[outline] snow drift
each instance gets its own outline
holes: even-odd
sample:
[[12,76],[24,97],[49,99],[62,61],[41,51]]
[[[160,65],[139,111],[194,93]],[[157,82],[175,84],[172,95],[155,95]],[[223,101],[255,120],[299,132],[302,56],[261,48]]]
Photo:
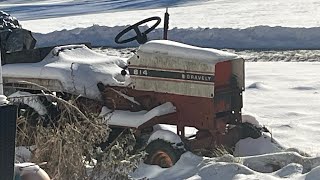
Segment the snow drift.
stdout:
[[[174,28],[169,31],[169,39],[175,41],[202,47],[239,49],[275,49],[280,50],[287,49],[320,49],[320,27],[308,28],[274,27],[266,26],[257,26],[244,29],[222,28],[190,28],[186,29],[180,28]],[[127,47],[134,47],[138,46],[138,42],[133,42],[122,45],[119,45],[114,42],[116,35],[128,26],[117,26],[113,27],[95,25],[85,28],[77,28],[70,30],[62,30],[44,34],[38,33],[34,33],[34,36],[37,40],[37,47],[65,44],[87,42],[91,42],[93,46]],[[161,29],[157,29],[149,35],[149,40],[160,39],[162,38],[163,30]],[[145,25],[142,29],[147,29]]]

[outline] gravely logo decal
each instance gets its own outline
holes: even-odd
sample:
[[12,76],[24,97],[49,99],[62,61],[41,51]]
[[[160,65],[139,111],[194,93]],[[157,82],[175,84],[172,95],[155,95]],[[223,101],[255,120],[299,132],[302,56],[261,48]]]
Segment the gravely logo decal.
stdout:
[[188,74],[182,74],[182,79],[191,80],[200,81],[211,82],[212,80],[212,76],[208,75],[204,75]]
[[179,80],[186,81],[193,81],[202,82],[213,83],[214,81],[214,75],[207,74],[187,73],[171,71],[166,71],[150,69],[134,68],[130,68],[129,66],[129,71],[130,75],[136,76],[140,76],[154,78],[163,78]]

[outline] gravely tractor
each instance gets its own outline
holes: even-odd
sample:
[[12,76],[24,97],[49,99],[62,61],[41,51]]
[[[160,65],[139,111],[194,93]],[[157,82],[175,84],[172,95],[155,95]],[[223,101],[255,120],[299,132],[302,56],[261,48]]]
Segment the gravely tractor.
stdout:
[[[222,146],[232,148],[239,140],[250,136],[256,138],[262,134],[251,125],[242,122],[241,110],[243,106],[242,95],[244,88],[244,60],[235,54],[213,49],[196,47],[167,40],[155,40],[147,42],[147,34],[153,30],[160,22],[160,18],[154,17],[140,22],[122,31],[116,38],[116,43],[124,43],[136,40],[142,44],[131,58],[126,59],[98,54],[83,45],[72,45],[56,47],[35,49],[31,48],[13,52],[4,47],[2,53],[4,84],[8,96],[16,91],[32,93],[38,93],[41,86],[57,93],[63,93],[63,98],[67,95],[81,96],[97,106],[95,112],[106,111],[113,111],[108,124],[112,127],[113,138],[124,129],[130,128],[134,130],[138,142],[145,145],[148,155],[146,162],[152,164],[156,164],[162,167],[170,167],[179,159],[181,154],[187,150],[194,151],[202,149],[212,150],[216,147]],[[141,34],[138,26],[152,20],[156,20],[156,24]],[[171,125],[176,129],[175,133],[155,128],[160,124]],[[121,40],[123,35],[132,30],[138,34],[132,38]],[[46,115],[49,110],[40,110],[33,106],[42,115]],[[193,135],[185,130],[191,127],[196,130]],[[23,81],[31,82],[26,85]],[[30,83],[38,84],[37,86]]]

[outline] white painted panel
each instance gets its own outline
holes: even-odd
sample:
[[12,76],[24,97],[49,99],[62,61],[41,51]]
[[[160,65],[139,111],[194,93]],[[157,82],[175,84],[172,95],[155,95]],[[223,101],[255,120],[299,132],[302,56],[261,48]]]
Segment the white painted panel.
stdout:
[[186,60],[180,57],[172,57],[165,54],[160,54],[162,55],[156,54],[146,53],[142,52],[138,52],[138,54],[129,59],[129,66],[149,67],[149,68],[170,69],[186,71],[193,72],[212,73],[216,72],[213,64],[201,63],[202,62],[195,59],[190,59],[190,61],[186,61]]
[[191,96],[206,97],[210,98],[213,97],[214,93],[214,84],[206,84],[187,82],[169,81],[166,79],[157,79],[146,77],[141,78],[141,77],[132,76],[132,81],[135,88],[135,89],[139,90],[148,91],[152,91],[165,93],[169,93],[183,95]]

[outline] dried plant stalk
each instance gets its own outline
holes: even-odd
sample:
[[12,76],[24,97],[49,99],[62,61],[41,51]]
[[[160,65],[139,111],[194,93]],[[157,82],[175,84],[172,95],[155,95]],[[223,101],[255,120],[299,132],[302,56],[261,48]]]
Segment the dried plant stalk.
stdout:
[[145,154],[143,152],[135,154],[130,154],[135,146],[135,138],[130,130],[125,131],[108,147],[102,151],[97,145],[107,140],[110,130],[105,120],[92,113],[82,113],[87,111],[82,111],[76,106],[76,101],[66,101],[53,95],[43,93],[47,98],[52,99],[58,104],[60,111],[59,119],[45,128],[41,123],[32,128],[30,124],[25,122],[27,117],[20,118],[21,124],[18,126],[21,127],[18,132],[17,144],[24,145],[35,145],[35,149],[32,153],[32,161],[38,163],[47,162],[46,166],[43,167],[52,179],[56,180],[101,179],[129,179],[128,174],[134,170],[142,160]]

